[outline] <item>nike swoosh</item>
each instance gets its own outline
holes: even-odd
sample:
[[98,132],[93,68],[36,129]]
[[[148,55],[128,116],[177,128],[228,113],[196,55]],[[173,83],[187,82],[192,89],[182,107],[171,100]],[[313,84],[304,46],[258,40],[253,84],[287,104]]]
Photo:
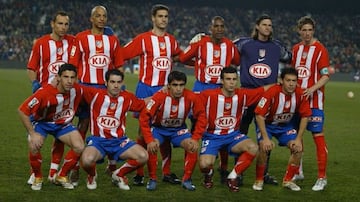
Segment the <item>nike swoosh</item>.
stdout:
[[258,62],[261,62],[265,60],[265,58],[258,58]]

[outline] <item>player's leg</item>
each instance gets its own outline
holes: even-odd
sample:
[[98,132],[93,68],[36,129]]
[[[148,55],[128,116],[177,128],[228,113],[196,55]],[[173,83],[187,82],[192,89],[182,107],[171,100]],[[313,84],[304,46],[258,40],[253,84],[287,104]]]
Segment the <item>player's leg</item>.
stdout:
[[55,182],[55,176],[59,168],[64,152],[64,143],[57,139],[54,139],[51,152],[51,162],[49,171],[48,180],[53,183]]
[[160,151],[162,159],[162,169],[163,177],[162,181],[165,182],[167,182],[173,184],[181,184],[181,181],[174,172],[173,174],[170,169],[171,165],[172,147],[169,140],[166,139],[161,145],[160,147]]
[[283,179],[282,186],[289,189],[293,191],[300,191],[301,189],[292,179],[299,169],[301,156],[302,156],[302,151],[298,152],[293,151],[294,140],[295,140],[297,135],[295,131],[290,129],[289,128],[288,132],[283,133],[279,138],[279,145],[281,146],[285,146],[285,145],[289,148],[290,152],[291,155],[290,155],[288,163],[286,172]]

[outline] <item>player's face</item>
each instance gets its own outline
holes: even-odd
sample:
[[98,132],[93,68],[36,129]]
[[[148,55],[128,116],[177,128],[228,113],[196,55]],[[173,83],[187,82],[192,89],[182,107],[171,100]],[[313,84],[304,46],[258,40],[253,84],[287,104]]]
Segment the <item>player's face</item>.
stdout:
[[186,82],[182,81],[175,80],[173,81],[169,84],[168,85],[169,92],[172,97],[176,98],[180,98],[183,94],[183,92],[185,87],[185,83]]
[[227,93],[232,94],[234,92],[237,85],[238,80],[238,76],[237,73],[224,73],[224,78],[222,80],[222,89]]
[[314,33],[314,29],[312,25],[310,24],[307,24],[303,25],[299,31],[300,37],[302,41],[306,44],[311,44],[313,37]]
[[256,29],[258,30],[259,37],[261,37],[268,38],[271,34],[273,30],[272,27],[272,21],[269,19],[265,19],[263,20],[258,24],[260,25],[256,25]]
[[123,81],[121,76],[117,75],[110,75],[109,80],[106,84],[108,93],[110,96],[114,97],[118,96],[121,90],[121,86],[123,85]]
[[55,20],[56,21],[52,21],[51,24],[53,34],[57,36],[55,37],[61,38],[68,32],[69,28],[69,18],[70,17],[66,16],[57,15],[57,16]]
[[166,29],[166,28],[168,24],[168,11],[166,10],[159,10],[157,11],[155,16],[152,16],[152,20],[153,24],[154,27],[160,29]]
[[221,40],[224,36],[225,30],[224,20],[223,22],[221,19],[216,19],[212,24],[210,29],[212,37],[217,40]]
[[289,94],[293,93],[295,91],[297,84],[297,80],[298,80],[297,76],[290,74],[286,74],[282,80],[282,89],[284,93]]
[[59,76],[57,76],[58,80],[58,88],[60,92],[66,92],[70,91],[70,90],[73,86],[77,79],[77,76],[75,72],[73,71],[65,70],[67,71],[61,72],[63,73]]
[[107,21],[107,12],[103,9],[99,7],[98,7],[92,15],[90,19],[91,23],[92,21],[92,26],[95,27],[99,29],[103,29],[106,25]]

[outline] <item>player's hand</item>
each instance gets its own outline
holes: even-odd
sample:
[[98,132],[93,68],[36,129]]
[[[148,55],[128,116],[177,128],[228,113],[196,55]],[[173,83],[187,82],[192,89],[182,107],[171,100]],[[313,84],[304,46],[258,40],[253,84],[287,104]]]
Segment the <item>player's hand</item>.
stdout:
[[106,35],[110,36],[114,35],[114,32],[112,28],[108,26],[105,26],[104,29],[104,35]]
[[302,142],[300,141],[295,140],[291,140],[290,142],[289,140],[289,147],[292,153],[295,153],[302,152]]
[[303,95],[307,98],[305,99],[309,99],[311,97],[315,90],[310,87],[310,88],[305,89],[303,92]]
[[275,144],[269,139],[263,139],[260,143],[260,149],[266,152],[268,152],[272,150],[275,146]]
[[192,44],[200,41],[202,37],[206,35],[205,33],[200,33],[196,34],[190,41],[189,44]]
[[44,142],[44,138],[41,136],[42,135],[36,132],[32,132],[34,133],[30,133],[28,137],[29,144],[30,150],[34,152],[35,153],[40,150]]
[[192,139],[191,137],[187,142],[187,149],[186,149],[187,151],[192,153],[197,152],[197,151],[199,147],[199,145],[197,141]]
[[34,80],[33,82],[32,80],[32,93],[35,93],[41,86],[41,85],[38,80]]
[[159,145],[158,141],[155,140],[153,141],[148,144],[147,145],[147,151],[153,154],[156,154],[157,153],[159,149]]

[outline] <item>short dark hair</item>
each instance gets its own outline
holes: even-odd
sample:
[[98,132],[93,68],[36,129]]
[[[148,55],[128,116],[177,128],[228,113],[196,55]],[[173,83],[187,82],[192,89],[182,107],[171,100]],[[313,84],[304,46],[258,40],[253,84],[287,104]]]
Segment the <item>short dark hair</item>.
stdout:
[[156,4],[152,6],[151,13],[152,16],[155,16],[158,10],[164,10],[169,11],[169,9],[166,5],[160,4]]
[[67,63],[62,64],[59,68],[58,73],[59,76],[61,76],[64,71],[71,71],[75,72],[76,76],[77,74],[77,70],[75,66],[71,64]]
[[291,74],[289,75],[296,75],[294,76],[298,77],[298,71],[294,68],[290,67],[286,67],[281,70],[280,78],[283,79],[284,79],[285,75]]
[[52,19],[52,22],[55,22],[58,15],[59,16],[70,16],[64,11],[57,11],[54,15]]
[[176,80],[179,81],[184,81],[186,85],[187,79],[187,77],[185,73],[175,70],[171,72],[170,71],[170,75],[169,73],[167,80],[169,85],[172,81]]
[[234,67],[230,66],[228,67],[224,67],[221,72],[220,74],[220,78],[223,79],[224,79],[224,74],[227,73],[236,73],[237,75],[237,69]]
[[297,27],[299,30],[306,24],[311,24],[315,30],[316,21],[315,23],[315,20],[310,16],[304,16],[300,18],[297,22]]
[[110,78],[111,75],[114,75],[121,76],[121,79],[124,80],[124,73],[117,69],[112,69],[108,70],[105,74],[105,78],[106,82],[108,82]]

